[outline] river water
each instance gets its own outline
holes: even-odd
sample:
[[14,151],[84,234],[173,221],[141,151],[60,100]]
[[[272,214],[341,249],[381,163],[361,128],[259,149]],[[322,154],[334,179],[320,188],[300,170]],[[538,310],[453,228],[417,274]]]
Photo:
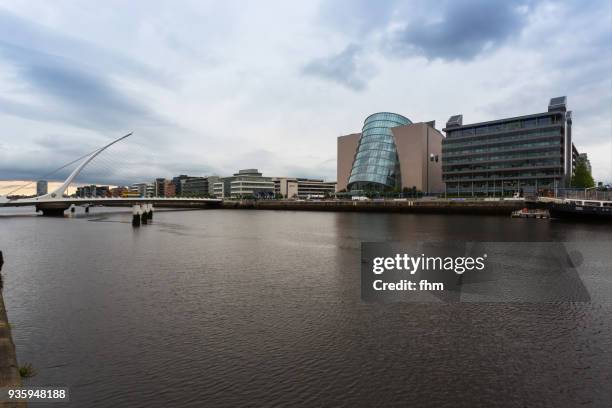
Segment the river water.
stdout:
[[[153,224],[133,230],[129,212],[101,210],[62,219],[33,216],[30,210],[1,210],[0,215],[0,248],[4,253],[4,296],[20,363],[31,363],[39,373],[25,383],[34,386],[70,386],[70,407],[152,407],[325,406],[540,407],[609,406],[612,397],[612,267],[601,248],[612,250],[610,224],[578,224],[546,220],[466,216],[238,210],[157,211]],[[584,244],[585,269],[591,275],[583,281],[591,296],[591,302],[527,303],[364,303],[360,297],[360,246],[362,241],[413,241],[417,240],[502,241],[570,241]]]

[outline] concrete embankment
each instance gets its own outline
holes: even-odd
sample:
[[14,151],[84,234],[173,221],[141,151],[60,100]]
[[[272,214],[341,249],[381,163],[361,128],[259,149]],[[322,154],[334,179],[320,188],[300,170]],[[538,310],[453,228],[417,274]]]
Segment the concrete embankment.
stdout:
[[490,215],[500,215],[509,216],[513,211],[525,208],[525,202],[512,200],[489,201],[477,200],[470,201],[436,200],[392,201],[339,201],[312,201],[256,200],[223,201],[223,208],[230,209],[286,210],[307,211],[337,211],[360,212],[383,212],[445,214],[467,214]]
[[[0,289],[0,389],[5,388],[21,386],[21,382],[14,344],[12,338],[4,303],[2,292]],[[22,402],[0,402],[0,408],[26,407],[26,403]]]

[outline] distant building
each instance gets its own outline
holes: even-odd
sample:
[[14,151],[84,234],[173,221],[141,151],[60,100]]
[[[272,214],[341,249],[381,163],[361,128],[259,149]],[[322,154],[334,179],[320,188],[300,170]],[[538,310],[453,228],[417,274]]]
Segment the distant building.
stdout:
[[279,178],[277,177],[272,180],[274,183],[274,192],[275,196],[279,196],[283,198],[293,198],[298,196],[298,186],[297,179],[293,178]]
[[38,180],[36,184],[36,194],[37,196],[41,196],[47,194],[48,192],[48,182],[45,180]]
[[225,177],[221,179],[222,187],[218,186],[218,183],[214,183],[213,190],[216,197],[221,197],[225,198],[229,197],[234,198],[252,197],[259,198],[272,198],[274,195],[274,183],[271,177],[265,177],[256,169],[244,169],[230,177]]
[[326,182],[320,179],[294,178],[272,178],[275,186],[275,195],[285,198],[306,198],[323,197],[334,193],[336,188],[336,182]]
[[221,178],[221,177],[214,175],[213,176],[209,176],[207,177],[208,185],[208,194],[211,198],[215,196],[214,187],[215,183],[216,183],[220,182]]
[[175,192],[176,195],[179,196],[182,194],[182,187],[185,181],[190,178],[189,176],[185,175],[178,175],[180,176],[173,177],[172,182],[174,184]]
[[140,193],[141,192],[130,190],[132,189],[126,189],[126,190],[122,192],[121,197],[124,198],[137,198],[142,197]]
[[165,188],[167,181],[165,178],[156,178],[154,182],[154,186],[155,190],[154,195],[156,197],[164,197],[165,195]]
[[213,197],[218,198],[225,198],[224,183],[223,181],[219,181],[214,183],[213,184]]
[[588,157],[587,153],[580,153],[577,160],[585,163],[585,165],[589,173],[593,172],[592,171],[591,164],[588,158]]
[[208,178],[204,177],[190,177],[183,180],[182,183],[182,196],[209,196],[209,183]]
[[125,192],[129,191],[128,190],[128,188],[123,186],[119,186],[110,189],[110,195],[113,197],[123,197]]
[[444,191],[441,173],[441,144],[444,137],[435,127],[435,122],[414,123],[402,115],[386,112],[379,112],[366,117],[361,133],[338,137],[337,186],[338,191],[398,191],[402,189],[415,189],[427,193]]
[[81,186],[77,187],[75,195],[78,197],[83,198],[109,197],[111,196],[111,194],[109,186],[85,185],[87,186]]
[[129,188],[130,196],[134,196],[135,193],[139,194],[136,196],[141,197],[146,197],[147,195],[147,183],[133,183]]
[[455,115],[449,119],[444,130],[447,136],[443,143],[443,176],[448,193],[460,194],[487,195],[523,191],[550,190],[568,186],[573,172],[573,167],[576,150],[572,143],[572,113],[566,109],[566,97],[557,97],[550,100],[547,112],[464,125],[462,115]]
[[174,197],[176,194],[175,184],[170,180],[163,178],[156,178],[154,184],[155,192],[154,196],[159,197]]

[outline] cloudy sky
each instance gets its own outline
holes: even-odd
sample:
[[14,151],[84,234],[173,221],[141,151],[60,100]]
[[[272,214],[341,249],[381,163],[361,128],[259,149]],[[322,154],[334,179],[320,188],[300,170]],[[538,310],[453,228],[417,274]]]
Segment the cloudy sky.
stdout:
[[272,176],[309,176],[335,180],[337,136],[359,131],[366,115],[378,111],[394,111],[416,122],[434,120],[441,129],[449,116],[462,113],[466,123],[545,111],[550,98],[567,94],[569,107],[574,113],[574,140],[579,150],[589,153],[596,179],[612,181],[612,15],[610,1],[498,1],[488,0],[390,1],[358,0],[322,1],[103,1],[0,1],[0,180],[34,179],[132,130],[134,135],[115,148],[78,181],[125,183],[185,173],[192,175],[230,174],[241,168],[255,167]]

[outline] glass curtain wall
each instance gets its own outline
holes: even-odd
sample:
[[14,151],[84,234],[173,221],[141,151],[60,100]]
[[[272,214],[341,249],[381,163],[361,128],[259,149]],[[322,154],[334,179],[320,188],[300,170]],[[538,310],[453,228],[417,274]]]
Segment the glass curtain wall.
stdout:
[[394,189],[401,185],[401,176],[395,143],[390,128],[411,124],[410,120],[403,116],[395,113],[381,112],[369,116],[364,122],[359,146],[353,164],[348,186],[348,190],[381,191]]

